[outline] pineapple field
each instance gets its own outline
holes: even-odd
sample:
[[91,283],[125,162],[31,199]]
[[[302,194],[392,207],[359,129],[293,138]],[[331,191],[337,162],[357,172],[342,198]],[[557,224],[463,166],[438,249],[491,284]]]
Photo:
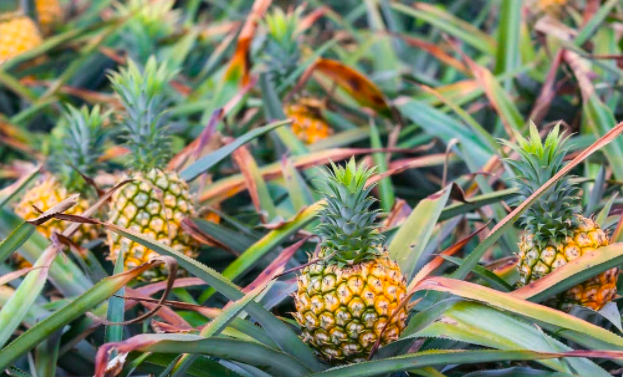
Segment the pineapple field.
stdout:
[[24,377],[350,377],[547,377],[623,377],[623,279],[619,280],[623,259],[623,1],[605,0],[0,0],[0,375]]

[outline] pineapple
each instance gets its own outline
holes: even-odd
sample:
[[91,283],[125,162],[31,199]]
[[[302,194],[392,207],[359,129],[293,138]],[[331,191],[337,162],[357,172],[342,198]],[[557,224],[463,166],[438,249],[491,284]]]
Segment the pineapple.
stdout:
[[[527,210],[522,219],[525,230],[520,239],[518,268],[520,276],[519,286],[530,284],[558,268],[590,251],[608,245],[608,238],[605,232],[591,219],[583,217],[580,213],[580,199],[577,195],[578,187],[567,177],[562,179]],[[543,143],[533,123],[530,129],[530,138],[527,140],[517,134],[517,144],[504,142],[522,157],[517,161],[508,161],[516,173],[515,183],[523,199],[527,198],[562,168],[564,156],[568,150],[568,136],[560,134],[558,126],[551,131]],[[547,304],[563,310],[568,310],[575,304],[598,310],[615,297],[618,268],[613,268],[594,277],[549,300]]]
[[26,16],[18,12],[14,12],[0,15],[0,63],[32,49],[40,45],[43,41],[41,34],[35,22]]
[[37,14],[38,20],[40,27],[44,34],[49,34],[52,30],[55,24],[58,24],[62,19],[63,15],[63,11],[61,6],[59,0],[35,0],[35,7]]
[[532,0],[527,3],[527,10],[534,15],[549,15],[555,18],[560,18],[564,7],[571,1],[567,0]]
[[303,269],[297,280],[298,288],[294,295],[296,309],[295,318],[301,327],[303,339],[314,347],[324,359],[340,363],[365,361],[378,338],[382,339],[379,344],[384,345],[396,340],[404,329],[408,311],[399,305],[406,293],[406,280],[397,264],[381,246],[382,238],[375,223],[379,212],[370,209],[375,200],[369,194],[373,186],[364,187],[373,170],[357,168],[353,159],[345,167],[333,167],[333,171],[326,176],[326,189],[322,191],[326,203],[319,215],[321,219],[317,231],[323,240],[317,261]]
[[308,98],[301,98],[297,103],[286,106],[284,110],[287,117],[293,119],[292,129],[297,138],[307,144],[311,144],[330,136],[333,132],[333,130],[322,117],[320,110],[323,104],[316,100]]
[[[187,183],[180,178],[178,174],[165,168],[170,152],[166,121],[166,101],[162,93],[165,85],[172,77],[174,72],[168,70],[164,64],[159,66],[152,56],[142,71],[131,59],[126,68],[111,75],[112,84],[127,112],[122,122],[122,126],[125,130],[126,146],[131,152],[130,175],[133,180],[114,193],[108,217],[111,222],[122,227],[141,233],[190,256],[196,256],[196,244],[181,228],[182,219],[195,213]],[[122,252],[125,268],[130,269],[148,261],[157,254],[144,246],[109,232],[108,240],[111,251],[111,259],[115,261]],[[165,269],[146,272],[142,278],[146,280],[156,280],[164,277]]]
[[[102,153],[106,135],[102,128],[106,115],[101,114],[97,106],[90,111],[85,108],[79,110],[69,106],[63,118],[65,122],[59,124],[53,133],[51,146],[52,152],[46,167],[48,171],[38,183],[27,191],[15,207],[15,212],[27,221],[38,217],[40,213],[37,209],[45,211],[72,195],[77,193],[82,195],[77,204],[64,213],[71,214],[80,214],[90,207],[89,199],[93,199],[94,191],[82,177],[80,173],[90,176],[94,175],[100,166],[97,160]],[[94,240],[100,235],[94,225],[84,224],[72,235],[72,240],[78,244],[84,244]],[[52,219],[40,225],[37,229],[48,238],[54,233],[61,233],[72,223],[56,219]],[[24,261],[18,258],[19,264],[24,265]]]

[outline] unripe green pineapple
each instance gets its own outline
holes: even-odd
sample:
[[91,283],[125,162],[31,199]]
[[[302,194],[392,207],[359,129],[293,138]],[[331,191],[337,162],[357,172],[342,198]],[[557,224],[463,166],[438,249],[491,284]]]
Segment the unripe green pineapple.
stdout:
[[[111,81],[116,92],[127,113],[121,123],[125,133],[125,145],[130,151],[130,171],[128,175],[133,181],[122,187],[113,194],[108,218],[112,223],[143,234],[172,247],[188,256],[195,256],[196,245],[190,237],[182,231],[181,222],[183,218],[195,214],[187,183],[181,179],[177,173],[166,169],[166,163],[171,155],[169,135],[167,131],[166,102],[163,92],[164,86],[175,74],[163,64],[159,66],[154,58],[150,58],[143,70],[130,59],[127,68],[111,75]],[[119,254],[123,252],[125,268],[130,269],[147,261],[157,254],[145,247],[111,232],[108,237],[112,259],[116,261]],[[148,271],[142,278],[148,280],[154,280],[164,277],[165,269]]]
[[[608,237],[596,222],[581,215],[580,199],[577,194],[578,188],[567,176],[560,180],[526,211],[521,222],[525,230],[518,245],[520,249],[518,267],[520,275],[519,287],[529,284],[548,274],[557,268],[585,254],[608,244]],[[530,136],[528,140],[517,134],[517,144],[504,142],[522,157],[518,160],[506,160],[516,173],[515,184],[521,195],[521,199],[527,198],[552,177],[563,167],[563,160],[568,150],[568,136],[560,134],[558,126],[551,131],[543,143],[533,123],[530,129]],[[613,268],[586,281],[547,301],[546,304],[567,311],[574,304],[586,306],[597,311],[615,297],[618,268]]]
[[[47,171],[39,182],[29,189],[15,207],[15,212],[26,220],[31,220],[41,215],[34,207],[42,211],[46,211],[63,200],[74,194],[80,194],[80,198],[77,204],[64,213],[79,215],[89,208],[96,197],[96,191],[85,180],[81,174],[91,177],[95,175],[102,166],[98,161],[103,152],[104,145],[106,138],[106,133],[103,127],[107,114],[101,114],[98,105],[90,111],[85,107],[79,110],[73,107],[69,106],[58,126],[53,130],[50,147],[50,155],[46,165]],[[99,237],[100,233],[94,225],[84,224],[73,235],[72,240],[78,244],[84,244],[94,240]],[[39,225],[38,230],[48,238],[54,233],[62,233],[72,222],[53,219]],[[27,263],[18,257],[18,261],[23,267]]]
[[323,239],[318,261],[304,268],[298,278],[298,288],[294,296],[297,311],[294,315],[302,329],[303,339],[314,347],[324,359],[338,363],[359,362],[367,359],[376,341],[381,338],[381,346],[397,340],[406,325],[407,309],[398,307],[406,292],[406,280],[397,264],[381,246],[382,238],[375,223],[379,212],[370,208],[375,201],[369,194],[374,185],[364,187],[373,170],[357,168],[353,159],[344,168],[333,165],[333,171],[326,176],[326,187],[323,193],[326,203],[319,215],[321,221],[316,231]]

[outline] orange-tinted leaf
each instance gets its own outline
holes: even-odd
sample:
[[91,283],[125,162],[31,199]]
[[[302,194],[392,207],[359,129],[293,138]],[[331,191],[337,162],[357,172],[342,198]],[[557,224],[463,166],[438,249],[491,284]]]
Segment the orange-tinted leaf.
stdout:
[[338,85],[345,90],[360,104],[378,111],[384,114],[388,114],[390,110],[383,94],[375,84],[360,72],[335,60],[320,58],[315,64],[315,71],[319,72],[328,77]]
[[[295,167],[302,170],[316,166],[326,164],[330,161],[337,161],[345,159],[355,155],[366,154],[380,151],[376,149],[360,148],[336,148],[317,152],[302,156],[296,156],[292,157],[292,161]],[[199,202],[205,202],[216,203],[231,197],[244,190],[245,186],[243,175],[234,175],[215,182],[199,194]],[[392,162],[389,166],[393,174],[411,168],[427,166],[440,165],[444,163],[445,159],[445,154],[436,154],[410,159],[399,160]],[[282,170],[279,162],[260,167],[259,171],[265,180],[275,179],[282,176]],[[381,151],[387,151],[383,148]]]
[[255,280],[243,289],[244,294],[248,294],[258,287],[266,285],[268,282],[283,272],[287,263],[298,249],[310,238],[307,237],[284,249],[276,259],[260,273]]
[[255,0],[253,7],[244,24],[239,35],[238,43],[232,59],[228,68],[225,74],[225,80],[229,82],[237,81],[242,86],[248,85],[249,79],[249,74],[251,62],[249,56],[249,49],[257,28],[259,21],[273,1],[271,0]]
[[460,61],[448,53],[441,47],[437,44],[429,42],[423,39],[417,38],[412,36],[395,33],[392,33],[392,35],[403,40],[405,42],[410,45],[424,50],[431,55],[443,63],[456,69],[464,73],[469,73],[467,67]]

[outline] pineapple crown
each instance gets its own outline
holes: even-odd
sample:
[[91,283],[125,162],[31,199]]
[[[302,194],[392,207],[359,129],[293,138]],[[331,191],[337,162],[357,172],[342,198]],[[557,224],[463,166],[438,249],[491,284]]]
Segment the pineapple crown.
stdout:
[[282,8],[276,7],[272,12],[265,17],[265,24],[268,30],[265,59],[268,69],[268,76],[278,85],[298,67],[298,63],[301,55],[299,45],[297,38],[300,33],[297,29],[300,22],[300,17],[303,11],[303,7],[297,7],[294,11],[290,10],[287,14]]
[[176,23],[179,21],[180,17],[179,13],[173,9],[175,0],[160,0],[156,1],[148,0],[131,0],[126,4],[116,3],[116,10],[118,15],[124,17],[129,17],[127,24],[128,32],[120,35],[126,44],[128,53],[135,59],[142,62],[147,60],[149,56],[155,53],[158,42],[174,32]]
[[111,73],[110,78],[113,87],[126,111],[126,114],[121,124],[125,132],[125,145],[130,151],[132,155],[130,166],[133,170],[145,172],[155,168],[162,168],[170,158],[170,136],[168,132],[166,111],[168,102],[164,92],[164,87],[172,78],[176,72],[171,70],[164,64],[159,65],[153,55],[148,60],[143,70],[133,61],[129,59],[127,68],[121,68],[118,73]]
[[99,158],[103,155],[105,142],[107,138],[107,133],[103,127],[109,113],[102,114],[99,106],[95,106],[90,110],[85,106],[79,109],[68,104],[61,121],[53,131],[50,144],[51,150],[48,169],[59,179],[64,186],[73,191],[83,192],[88,186],[86,181],[80,175],[94,176],[98,169],[102,168]]
[[[527,140],[520,135],[516,134],[517,144],[506,141],[501,142],[511,148],[522,157],[518,160],[505,159],[516,174],[514,185],[518,188],[521,200],[525,200],[557,173],[564,165],[564,158],[569,149],[568,141],[570,136],[560,132],[559,124],[551,131],[543,143],[535,125],[531,122],[530,129],[530,136]],[[534,235],[535,240],[541,248],[549,242],[558,243],[573,233],[573,229],[577,226],[577,214],[581,212],[580,199],[577,193],[579,187],[571,181],[568,175],[561,179],[527,210],[520,220],[527,232]]]
[[325,172],[324,188],[321,192],[327,204],[319,211],[320,223],[316,228],[317,234],[323,238],[322,246],[324,256],[332,255],[328,262],[343,264],[351,264],[374,258],[379,254],[379,246],[383,239],[375,222],[379,214],[379,210],[371,210],[372,205],[377,201],[374,197],[368,196],[374,185],[365,186],[367,181],[374,173],[374,168],[357,167],[353,157],[343,168],[331,162],[332,169]]

